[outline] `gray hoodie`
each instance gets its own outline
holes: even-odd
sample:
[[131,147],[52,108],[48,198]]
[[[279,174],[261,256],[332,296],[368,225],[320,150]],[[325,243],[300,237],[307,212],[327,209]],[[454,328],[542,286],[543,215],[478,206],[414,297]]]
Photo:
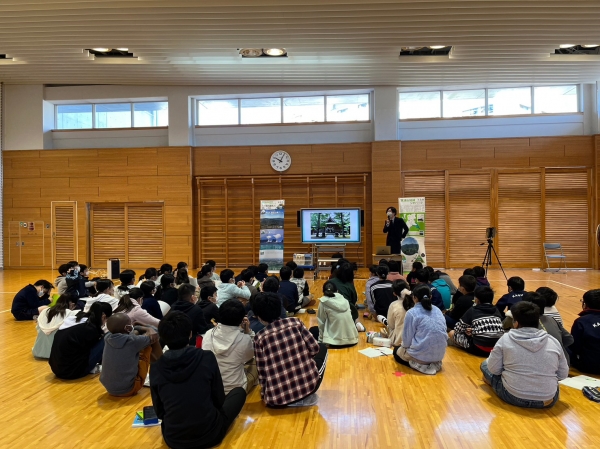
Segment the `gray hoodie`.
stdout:
[[336,292],[333,297],[324,296],[320,298],[320,302],[317,315],[319,331],[319,342],[338,346],[356,344],[358,341],[358,332],[351,313],[349,303],[344,296]]
[[528,327],[513,329],[498,340],[487,361],[489,371],[495,375],[501,375],[504,388],[515,397],[526,400],[539,401],[547,401],[554,397],[558,388],[558,381],[564,379],[568,376],[569,368],[560,343],[544,330]]
[[234,388],[239,387],[246,388],[247,380],[244,368],[244,364],[251,360],[254,356],[254,351],[253,340],[251,336],[241,332],[240,326],[230,326],[219,323],[216,327],[206,332],[203,338],[202,349],[213,352],[216,357],[226,395]]

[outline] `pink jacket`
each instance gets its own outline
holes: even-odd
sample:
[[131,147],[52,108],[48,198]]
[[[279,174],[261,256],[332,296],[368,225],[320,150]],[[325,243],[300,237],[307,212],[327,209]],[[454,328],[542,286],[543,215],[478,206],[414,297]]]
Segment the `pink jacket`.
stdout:
[[142,325],[149,325],[154,327],[158,327],[160,320],[150,315],[146,310],[141,308],[133,297],[130,302],[134,303],[134,307],[127,313],[133,323],[138,323]]

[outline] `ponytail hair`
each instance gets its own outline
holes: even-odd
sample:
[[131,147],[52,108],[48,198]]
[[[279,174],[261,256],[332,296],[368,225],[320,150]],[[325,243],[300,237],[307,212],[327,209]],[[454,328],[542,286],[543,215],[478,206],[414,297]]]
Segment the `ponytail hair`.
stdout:
[[432,305],[431,290],[427,285],[421,284],[415,287],[412,293],[413,297],[417,299],[418,302],[420,302],[423,308],[428,311],[432,311]]
[[209,276],[213,269],[210,265],[206,264],[208,265],[204,265],[198,273],[197,276],[198,280],[199,279],[206,276]]
[[336,286],[333,282],[329,281],[327,281],[323,286],[323,294],[328,297],[334,297],[336,292],[338,291],[338,290]]

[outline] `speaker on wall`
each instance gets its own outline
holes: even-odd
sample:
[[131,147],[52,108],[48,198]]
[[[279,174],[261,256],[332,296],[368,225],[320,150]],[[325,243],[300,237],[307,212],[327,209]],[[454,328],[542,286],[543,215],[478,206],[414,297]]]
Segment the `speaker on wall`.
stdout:
[[113,279],[119,279],[120,271],[120,259],[108,259],[107,262],[107,278],[112,280]]

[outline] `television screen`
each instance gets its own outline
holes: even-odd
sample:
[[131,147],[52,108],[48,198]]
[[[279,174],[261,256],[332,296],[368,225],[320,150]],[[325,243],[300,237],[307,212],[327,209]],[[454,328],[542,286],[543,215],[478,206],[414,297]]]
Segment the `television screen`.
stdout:
[[361,240],[361,213],[360,208],[328,208],[326,209],[301,209],[300,215],[302,243],[331,244],[359,243]]

